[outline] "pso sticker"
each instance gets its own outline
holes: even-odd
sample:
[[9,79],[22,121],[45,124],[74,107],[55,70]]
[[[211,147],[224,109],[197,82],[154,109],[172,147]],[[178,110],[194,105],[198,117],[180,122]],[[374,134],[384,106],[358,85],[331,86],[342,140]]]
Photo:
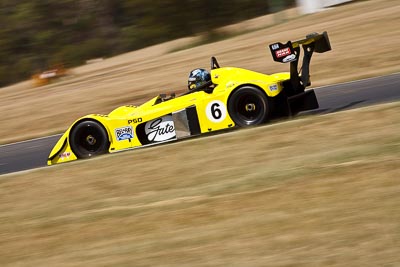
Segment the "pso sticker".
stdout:
[[208,105],[206,107],[206,114],[208,119],[213,122],[216,123],[223,121],[226,117],[227,113],[227,110],[225,105],[222,101],[216,100],[209,102]]
[[115,135],[118,141],[124,141],[122,140],[132,139],[133,137],[133,131],[131,126],[125,126],[127,127],[123,127],[115,129]]

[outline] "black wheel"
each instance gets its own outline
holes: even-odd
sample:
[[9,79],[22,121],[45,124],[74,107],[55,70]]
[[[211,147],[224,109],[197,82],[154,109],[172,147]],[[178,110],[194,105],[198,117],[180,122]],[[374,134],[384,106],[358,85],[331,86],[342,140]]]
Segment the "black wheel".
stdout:
[[71,148],[75,155],[79,158],[87,158],[98,155],[106,153],[108,150],[109,144],[107,132],[101,124],[97,122],[86,120],[88,121],[83,121],[74,126],[70,134],[70,142]]
[[247,126],[258,125],[266,121],[268,117],[269,113],[269,108],[267,95],[259,89],[255,87],[249,86],[245,86],[234,91],[230,97],[228,104],[228,110],[231,117],[236,125],[243,127]]

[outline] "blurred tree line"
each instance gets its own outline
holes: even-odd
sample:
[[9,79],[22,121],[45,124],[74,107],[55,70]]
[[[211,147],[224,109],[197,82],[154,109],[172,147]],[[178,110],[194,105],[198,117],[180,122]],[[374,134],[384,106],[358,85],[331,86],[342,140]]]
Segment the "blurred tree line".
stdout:
[[29,77],[33,74],[48,69],[53,65],[62,63],[70,67],[78,65],[91,58],[111,56],[169,40],[202,32],[210,33],[216,27],[236,22],[276,11],[276,7],[285,7],[293,4],[295,0],[164,0],[16,0],[0,0],[0,22],[2,26],[0,30],[0,86],[16,82]]

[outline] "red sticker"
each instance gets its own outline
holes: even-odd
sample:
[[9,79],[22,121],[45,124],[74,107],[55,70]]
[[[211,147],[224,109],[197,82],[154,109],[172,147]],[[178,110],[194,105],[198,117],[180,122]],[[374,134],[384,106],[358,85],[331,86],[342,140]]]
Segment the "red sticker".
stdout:
[[280,58],[291,54],[291,51],[289,47],[285,48],[284,48],[275,52],[277,58]]

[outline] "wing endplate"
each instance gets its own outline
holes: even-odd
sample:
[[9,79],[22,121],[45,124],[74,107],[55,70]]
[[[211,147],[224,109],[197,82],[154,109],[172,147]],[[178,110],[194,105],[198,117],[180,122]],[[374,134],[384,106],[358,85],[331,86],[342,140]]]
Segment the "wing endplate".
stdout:
[[[304,91],[304,88],[311,85],[310,76],[309,74],[311,58],[314,52],[318,53],[322,53],[332,50],[327,31],[326,31],[321,34],[315,33],[308,34],[305,39],[294,41],[288,41],[285,45],[279,42],[269,45],[273,60],[282,63],[290,63],[290,79],[294,92],[300,92]],[[303,59],[301,67],[301,76],[299,73],[298,67],[299,63],[299,59],[301,51],[301,46],[303,49]]]

